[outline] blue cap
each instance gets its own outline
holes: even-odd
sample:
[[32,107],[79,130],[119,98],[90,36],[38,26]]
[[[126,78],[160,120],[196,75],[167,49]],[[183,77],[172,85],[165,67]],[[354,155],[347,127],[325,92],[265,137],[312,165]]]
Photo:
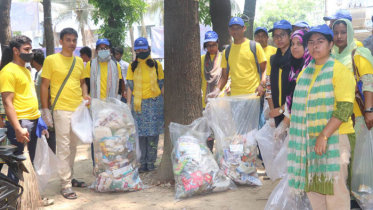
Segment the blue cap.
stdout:
[[334,36],[333,32],[331,28],[329,28],[329,26],[325,24],[321,25],[319,25],[312,27],[311,27],[310,31],[306,33],[303,37],[305,43],[309,42],[308,41],[308,40],[313,33],[320,33],[326,35],[331,35],[333,39],[334,37]]
[[347,19],[351,21],[352,21],[352,17],[350,11],[346,10],[337,10],[335,13],[330,16],[327,16],[322,19],[325,21],[334,20],[343,19],[341,18]]
[[232,17],[229,23],[229,27],[231,27],[233,25],[237,25],[244,26],[244,22],[242,18],[238,17]]
[[264,31],[268,36],[268,30],[264,27],[257,27],[255,30],[254,34],[255,34],[259,31]]
[[218,34],[214,31],[209,31],[205,33],[205,36],[204,43],[209,42],[216,42],[218,39]]
[[147,39],[143,37],[140,37],[136,39],[134,45],[134,50],[143,49],[148,49],[149,47],[149,45]]
[[305,27],[309,29],[311,27],[309,25],[306,21],[300,20],[296,22],[291,26],[294,26],[304,28]]
[[101,44],[104,44],[110,46],[110,41],[109,43],[108,39],[104,38],[102,39],[98,39],[96,43],[96,47]]
[[281,20],[276,22],[275,21],[273,28],[269,30],[269,32],[273,32],[276,29],[285,29],[285,30],[287,29],[292,30],[292,25],[286,20]]

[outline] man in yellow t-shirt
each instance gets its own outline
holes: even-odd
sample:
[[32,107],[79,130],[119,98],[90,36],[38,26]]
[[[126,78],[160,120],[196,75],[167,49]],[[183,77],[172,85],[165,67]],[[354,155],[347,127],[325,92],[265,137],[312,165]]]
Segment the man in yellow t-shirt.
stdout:
[[[122,83],[122,78],[121,67],[118,63],[111,59],[110,55],[110,51],[111,45],[107,39],[99,39],[96,43],[96,52],[98,56],[87,64],[84,71],[84,77],[86,80],[86,84],[88,85],[88,89],[91,94],[91,98],[99,98],[104,99],[108,97],[117,97],[118,88],[120,87],[119,84]],[[110,78],[112,78],[112,84],[107,84],[108,80],[108,73],[111,74]],[[96,85],[98,80],[98,72],[100,72],[100,86]],[[97,96],[98,92],[100,93],[100,97]]]
[[266,56],[267,62],[266,69],[267,73],[265,74],[270,75],[271,68],[270,63],[270,57],[276,53],[277,49],[276,47],[271,46],[267,44],[269,38],[267,29],[264,27],[257,27],[255,30],[254,34],[254,38],[256,42],[260,43]]
[[229,29],[230,35],[234,38],[234,42],[231,46],[228,61],[225,56],[226,50],[224,51],[221,63],[222,72],[222,76],[217,86],[213,92],[207,95],[207,98],[216,98],[222,89],[227,84],[228,76],[227,68],[229,64],[229,71],[231,78],[231,96],[246,94],[249,94],[257,92],[259,97],[264,94],[264,89],[266,82],[266,66],[267,60],[264,52],[260,44],[256,42],[256,54],[261,70],[261,79],[256,65],[254,55],[251,51],[250,46],[250,40],[246,39],[244,35],[246,28],[242,19],[238,17],[233,17],[230,21],[228,31]]
[[[3,54],[14,59],[8,63],[3,59],[2,68],[0,74],[0,90],[7,118],[6,124],[7,132],[7,137],[11,144],[17,146],[18,150],[13,154],[18,155],[23,154],[24,142],[27,142],[29,152],[32,163],[34,161],[37,139],[36,129],[38,125],[43,120],[39,120],[40,114],[38,107],[38,102],[34,85],[34,81],[32,80],[30,71],[25,66],[25,62],[31,62],[33,58],[31,39],[23,35],[14,36],[10,41],[9,48],[5,49]],[[8,176],[14,182],[18,183],[18,179],[9,169]]]
[[[42,110],[42,116],[48,126],[53,127],[52,117],[48,105],[48,89],[50,84],[51,103],[56,105],[52,109],[57,142],[57,157],[60,162],[58,170],[58,174],[61,180],[61,195],[67,199],[74,199],[78,197],[72,189],[72,185],[76,186],[85,187],[85,183],[72,179],[74,162],[78,142],[78,138],[72,130],[71,123],[71,119],[72,115],[83,99],[89,100],[88,105],[90,104],[90,98],[88,95],[87,86],[85,82],[83,73],[84,67],[83,61],[80,57],[73,56],[77,41],[78,35],[75,29],[70,28],[66,28],[61,31],[59,41],[62,46],[62,52],[51,55],[45,59],[42,74],[41,96]],[[71,74],[66,81],[65,86],[63,83],[68,74],[73,63],[74,57],[76,60]],[[57,95],[62,85],[62,90],[58,98]]]

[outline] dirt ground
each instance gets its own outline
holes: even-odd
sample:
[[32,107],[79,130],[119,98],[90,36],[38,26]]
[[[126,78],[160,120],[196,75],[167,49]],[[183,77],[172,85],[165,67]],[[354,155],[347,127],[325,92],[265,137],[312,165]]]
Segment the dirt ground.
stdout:
[[[60,195],[60,182],[57,176],[51,178],[45,191],[42,196],[54,199],[54,205],[47,207],[46,210],[79,210],[98,209],[113,210],[122,209],[145,210],[204,210],[259,210],[264,209],[266,203],[272,191],[279,181],[273,183],[271,180],[263,180],[263,175],[261,178],[263,185],[259,187],[239,186],[237,190],[192,197],[181,201],[175,201],[174,196],[175,190],[173,186],[165,185],[156,186],[150,184],[150,179],[155,174],[149,173],[141,174],[141,179],[148,188],[142,191],[121,193],[98,193],[87,188],[74,188],[78,196],[76,200],[67,200]],[[92,171],[92,165],[90,145],[84,144],[78,146],[74,170],[74,178],[84,181],[89,185],[93,184],[94,178]],[[163,137],[159,143],[158,158],[156,166],[158,166],[163,152]],[[263,168],[259,167],[258,172],[263,172]],[[262,165],[259,161],[257,165]]]

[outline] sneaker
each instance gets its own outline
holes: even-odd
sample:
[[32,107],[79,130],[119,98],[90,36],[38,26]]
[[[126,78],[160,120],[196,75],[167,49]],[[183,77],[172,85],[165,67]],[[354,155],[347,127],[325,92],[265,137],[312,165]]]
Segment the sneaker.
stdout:
[[139,167],[139,172],[142,173],[147,172],[148,171],[147,164],[141,164],[140,169]]
[[154,171],[155,167],[153,163],[152,164],[148,164],[147,166],[147,170],[150,171]]

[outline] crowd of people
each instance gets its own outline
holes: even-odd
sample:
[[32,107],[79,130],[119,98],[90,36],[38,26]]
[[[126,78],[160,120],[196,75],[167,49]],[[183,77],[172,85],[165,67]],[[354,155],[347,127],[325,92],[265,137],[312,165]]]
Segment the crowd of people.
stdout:
[[[270,125],[276,128],[272,139],[277,140],[289,135],[288,160],[289,186],[299,193],[306,192],[313,209],[350,209],[350,195],[349,186],[351,182],[352,166],[356,136],[365,126],[370,130],[373,126],[373,58],[371,52],[355,39],[351,16],[347,10],[338,10],[334,15],[323,19],[331,23],[310,27],[308,23],[300,20],[293,24],[285,20],[275,22],[272,29],[257,27],[254,33],[254,41],[244,37],[246,27],[243,20],[236,16],[230,20],[228,30],[234,41],[223,52],[219,51],[219,38],[216,32],[210,31],[205,34],[204,47],[207,53],[201,57],[202,101],[204,109],[210,98],[228,95],[232,96],[257,93],[261,100],[259,128],[263,126],[265,122],[263,111],[265,102],[269,107]],[[34,158],[37,141],[36,129],[44,123],[49,127],[45,132],[49,146],[60,161],[58,173],[61,181],[61,195],[68,200],[78,198],[72,187],[86,187],[85,182],[74,179],[74,162],[79,138],[72,131],[71,122],[72,114],[84,99],[89,107],[91,99],[119,98],[128,105],[137,124],[141,154],[139,172],[153,171],[157,155],[157,148],[160,134],[164,132],[163,102],[164,86],[164,75],[161,63],[151,57],[151,49],[146,38],[141,37],[135,40],[134,47],[136,59],[129,64],[122,60],[123,52],[122,47],[113,47],[108,39],[97,39],[95,53],[96,57],[92,59],[92,50],[88,47],[81,48],[79,57],[72,55],[77,45],[78,34],[73,28],[64,28],[60,34],[61,52],[45,57],[41,49],[32,49],[32,40],[26,36],[18,35],[12,38],[1,59],[0,74],[0,87],[1,97],[0,114],[6,118],[5,124],[0,119],[0,127],[7,127],[8,143],[18,147],[16,154],[22,154],[24,142],[28,142],[31,162]],[[37,70],[34,82],[26,63]],[[276,47],[267,44],[270,32]],[[207,145],[213,150],[213,137],[209,137]],[[7,175],[15,182],[19,182],[10,170]],[[360,94],[365,100],[354,99]],[[92,143],[92,159],[95,163]],[[357,84],[361,84],[361,88],[356,90]]]

